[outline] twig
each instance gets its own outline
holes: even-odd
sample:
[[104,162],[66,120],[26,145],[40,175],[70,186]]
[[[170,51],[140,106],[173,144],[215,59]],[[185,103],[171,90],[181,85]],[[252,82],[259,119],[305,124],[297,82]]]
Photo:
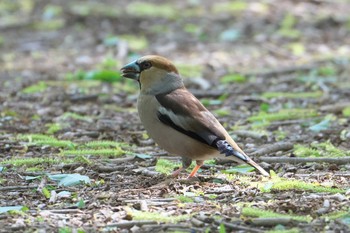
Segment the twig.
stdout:
[[135,220],[131,221],[123,222],[111,224],[106,225],[105,228],[117,227],[122,228],[130,228],[136,225],[137,226],[147,225],[152,224],[157,224],[157,222],[156,221],[148,220],[142,220],[138,221]]
[[256,218],[251,220],[253,225],[258,226],[269,226],[267,227],[275,226],[281,224],[279,225],[284,225],[291,224],[295,222],[292,218]]
[[277,142],[277,143],[270,145],[268,145],[250,154],[250,155],[255,156],[259,156],[274,153],[278,151],[286,151],[292,149],[294,144],[289,142]]
[[53,214],[71,214],[82,213],[84,212],[79,209],[56,209],[54,210],[45,210],[43,211],[47,211]]
[[241,130],[236,130],[238,131],[234,131],[233,134],[234,134],[241,137],[248,138],[248,137],[259,140],[267,140],[267,136],[264,134],[251,131]]
[[325,158],[315,158],[307,157],[309,158],[290,157],[260,157],[260,160],[265,162],[272,163],[307,163],[311,162],[322,163],[331,163],[341,165],[350,163],[350,159],[349,157],[335,158],[323,157]]
[[327,105],[320,107],[320,110],[323,111],[327,112],[338,113],[340,112],[345,108],[350,106],[350,102],[340,102],[342,103],[330,104],[332,105]]
[[224,93],[225,95],[225,92],[221,90],[208,90],[204,91],[200,90],[192,89],[190,90],[192,94],[196,96],[198,98],[217,98],[223,95]]
[[339,172],[335,173],[325,172],[319,172],[319,173],[303,174],[295,174],[295,176],[300,177],[310,177],[327,176],[335,176],[350,177],[350,173],[345,173]]
[[38,188],[38,185],[32,185],[30,186],[12,186],[0,187],[0,191],[13,191],[13,190],[17,191],[21,190],[34,189]]
[[133,169],[137,167],[136,165],[127,165],[113,166],[109,166],[97,165],[93,167],[94,170],[98,172],[103,172],[108,173],[118,171],[122,171],[129,170]]
[[215,219],[215,223],[219,225],[222,223],[224,226],[234,230],[240,230],[253,233],[259,233],[264,231],[256,229],[249,227],[243,226],[236,224],[222,221],[216,220]]

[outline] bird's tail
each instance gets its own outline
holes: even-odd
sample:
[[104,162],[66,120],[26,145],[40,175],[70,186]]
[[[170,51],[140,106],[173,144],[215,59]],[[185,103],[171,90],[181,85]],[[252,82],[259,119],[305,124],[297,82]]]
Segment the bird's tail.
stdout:
[[252,166],[258,170],[261,174],[268,177],[270,176],[261,166],[256,163],[250,158],[235,144],[234,145],[239,149],[234,148],[225,140],[218,140],[217,142],[216,140],[216,145],[221,154],[225,154],[228,157],[230,157],[236,161],[241,162],[241,163],[244,162]]
[[267,177],[270,177],[270,174],[266,171],[259,165],[253,161],[253,160],[249,158],[249,160],[245,162],[248,164],[252,166],[258,170],[261,174]]

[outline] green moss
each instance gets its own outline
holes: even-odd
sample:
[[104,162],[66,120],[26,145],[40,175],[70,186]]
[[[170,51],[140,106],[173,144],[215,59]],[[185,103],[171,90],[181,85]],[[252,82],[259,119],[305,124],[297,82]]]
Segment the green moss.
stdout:
[[307,191],[318,192],[339,193],[345,193],[345,190],[334,188],[321,186],[318,184],[307,183],[303,181],[295,180],[281,180],[279,181],[274,181],[270,183],[267,183],[264,188],[263,187],[261,191],[266,192],[275,191],[296,190]]
[[47,140],[56,140],[53,136],[49,135],[41,134],[19,134],[21,135],[17,135],[17,139],[21,140],[25,140],[31,142]]
[[76,113],[70,112],[66,112],[60,117],[65,120],[66,120],[70,118],[72,119],[85,121],[90,122],[92,121],[91,117],[87,116],[84,116]]
[[82,150],[62,150],[61,153],[62,155],[67,156],[84,156],[88,155],[99,156],[109,156],[118,157],[127,153],[125,151],[119,147],[118,148],[110,149],[95,149],[88,150],[90,149]]
[[243,11],[246,9],[247,9],[248,5],[246,1],[238,0],[234,0],[236,1],[231,1],[227,2],[219,3],[214,4],[213,7],[212,11],[215,13],[220,13],[229,12],[233,13]]
[[319,92],[297,92],[299,93],[291,92],[266,92],[262,94],[262,97],[270,99],[271,98],[281,98],[279,97],[288,98],[302,98],[300,99],[309,98],[319,98],[323,96],[323,93],[318,91]]
[[53,147],[68,148],[73,148],[77,145],[72,142],[68,140],[59,140],[55,138],[52,136],[41,134],[29,134],[27,135],[19,135],[16,137],[20,140],[24,140],[29,142],[28,145],[30,146],[34,145],[43,146],[45,145]]
[[158,4],[143,2],[139,1],[141,2],[133,2],[129,4],[126,8],[127,13],[128,13],[135,16],[144,17],[157,17],[174,19],[177,15],[178,11],[174,6],[170,4],[158,3]]
[[297,233],[301,232],[300,229],[296,228],[293,228],[289,229],[277,229],[266,231],[266,233]]
[[252,122],[261,121],[275,121],[284,120],[301,119],[314,117],[318,115],[316,110],[312,109],[283,109],[278,112],[272,113],[260,112],[256,115],[248,118],[248,121]]
[[347,211],[338,211],[324,215],[322,215],[322,218],[327,218],[333,220],[349,217],[350,219],[350,209]]
[[350,107],[347,107],[343,109],[342,112],[343,116],[346,117],[350,117]]
[[113,148],[117,147],[117,148],[122,146],[125,147],[130,147],[127,144],[119,142],[103,140],[99,141],[92,141],[87,143],[83,145],[82,146],[82,147],[93,148],[109,148],[113,147]]
[[48,140],[36,141],[28,144],[30,147],[30,145],[47,146],[55,147],[66,148],[73,148],[77,145],[72,142],[67,140],[61,140],[51,139],[53,140]]
[[147,38],[143,36],[129,35],[122,35],[119,37],[123,40],[127,41],[128,45],[130,48],[131,49],[137,51],[143,50],[147,48],[149,43],[148,42]]
[[195,201],[190,197],[182,195],[180,195],[176,197],[177,200],[183,203],[192,203]]
[[168,175],[172,173],[176,167],[177,168],[182,165],[180,163],[176,163],[173,161],[168,160],[164,159],[158,159],[155,169],[158,172]]
[[294,154],[299,157],[339,157],[350,156],[350,151],[345,151],[338,148],[334,146],[331,142],[327,141],[328,142],[316,143],[318,142],[311,143],[311,145],[310,146],[306,146],[298,144],[297,143],[294,147]]
[[[30,167],[41,164],[49,164],[47,165],[59,164],[63,162],[65,162],[60,159],[46,158],[12,158],[12,159],[1,161],[0,164],[10,164],[14,166],[30,166]],[[67,162],[68,160],[64,161]]]
[[242,210],[242,215],[245,216],[252,217],[271,218],[291,218],[294,220],[304,222],[309,222],[313,219],[309,216],[301,215],[300,217],[299,215],[283,214],[278,213],[268,210],[264,210],[256,208],[250,207],[244,207]]
[[180,64],[176,64],[177,69],[178,69],[181,76],[186,77],[201,77],[202,67],[198,65]]
[[176,223],[182,221],[188,220],[190,217],[190,215],[186,215],[170,216],[163,213],[148,212],[138,211],[132,211],[132,215],[134,220],[150,220],[159,222],[172,223]]
[[46,83],[42,81],[39,81],[39,82],[33,85],[27,87],[22,90],[21,92],[27,94],[37,93],[45,91],[48,87]]

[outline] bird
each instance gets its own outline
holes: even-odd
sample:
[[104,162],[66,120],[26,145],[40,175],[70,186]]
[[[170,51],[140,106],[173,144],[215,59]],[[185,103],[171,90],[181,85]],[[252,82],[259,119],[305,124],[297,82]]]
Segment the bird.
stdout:
[[264,176],[269,177],[269,173],[250,158],[236,143],[222,125],[216,118],[185,86],[182,78],[174,64],[166,58],[158,55],[146,55],[126,65],[121,68],[121,76],[125,78],[136,80],[139,84],[140,92],[137,101],[137,107],[140,120],[148,134],[160,147],[171,154],[181,156],[182,160],[182,166],[173,172],[173,176],[177,176],[191,165],[192,161],[195,160],[196,164],[188,178],[195,176],[197,172],[203,164],[205,160],[216,158],[226,158],[239,163],[248,164],[256,169]]

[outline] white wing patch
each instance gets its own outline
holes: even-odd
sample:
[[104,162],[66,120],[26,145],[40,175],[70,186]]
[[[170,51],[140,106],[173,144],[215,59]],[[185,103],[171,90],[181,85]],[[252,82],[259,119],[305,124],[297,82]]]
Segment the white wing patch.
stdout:
[[185,130],[190,130],[191,128],[191,121],[194,120],[190,117],[183,116],[181,115],[177,115],[172,111],[162,106],[160,106],[158,110],[162,115],[165,115],[169,117],[174,124],[180,127]]

